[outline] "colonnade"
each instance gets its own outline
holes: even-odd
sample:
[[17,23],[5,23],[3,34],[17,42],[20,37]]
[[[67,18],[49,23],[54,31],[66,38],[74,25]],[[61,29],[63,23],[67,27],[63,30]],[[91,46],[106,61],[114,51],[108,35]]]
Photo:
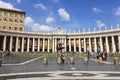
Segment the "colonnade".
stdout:
[[92,37],[83,37],[79,36],[74,38],[75,37],[69,37],[71,36],[65,37],[67,36],[61,37],[60,35],[59,39],[57,36],[57,38],[53,37],[52,39],[50,38],[45,38],[39,37],[41,38],[33,37],[24,37],[14,36],[10,36],[2,35],[4,36],[0,36],[1,39],[0,40],[2,41],[0,45],[1,45],[0,49],[4,51],[9,50],[9,51],[24,52],[36,52],[34,51],[39,52],[57,52],[57,46],[59,41],[62,41],[60,42],[64,44],[62,46],[64,47],[63,52],[81,52],[79,53],[86,52],[88,49],[91,52],[97,52],[98,48],[99,45],[101,52],[105,51],[110,52],[120,52],[120,36],[118,35],[112,36],[108,36]]

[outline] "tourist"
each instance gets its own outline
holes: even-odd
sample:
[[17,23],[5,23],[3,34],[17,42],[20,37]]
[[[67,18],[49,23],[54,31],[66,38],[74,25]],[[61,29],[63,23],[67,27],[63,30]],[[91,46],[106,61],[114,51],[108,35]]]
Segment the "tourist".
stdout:
[[61,57],[61,61],[64,65],[66,59],[65,55],[62,54]]
[[105,60],[106,62],[107,58],[107,53],[106,50],[103,54],[103,60]]
[[7,56],[10,56],[10,51],[8,49],[6,52]]

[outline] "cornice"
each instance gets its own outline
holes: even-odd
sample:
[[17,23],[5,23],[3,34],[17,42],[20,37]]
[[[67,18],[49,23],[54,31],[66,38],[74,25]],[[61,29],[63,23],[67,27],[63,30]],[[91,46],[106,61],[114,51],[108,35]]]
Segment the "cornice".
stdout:
[[108,30],[102,31],[88,32],[73,33],[47,33],[33,32],[26,32],[22,31],[24,32],[19,31],[15,31],[5,30],[0,30],[0,35],[7,35],[11,36],[12,35],[17,36],[32,37],[52,37],[50,36],[54,37],[53,36],[57,38],[59,38],[59,36],[62,37],[72,37],[70,38],[74,37],[78,38],[76,37],[96,37],[105,36],[109,36],[120,35],[120,29],[115,29],[113,30]]

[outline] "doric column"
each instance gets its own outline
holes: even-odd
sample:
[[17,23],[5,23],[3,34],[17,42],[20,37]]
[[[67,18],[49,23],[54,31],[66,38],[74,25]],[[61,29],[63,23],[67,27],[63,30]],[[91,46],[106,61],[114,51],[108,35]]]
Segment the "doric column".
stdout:
[[112,38],[112,44],[113,52],[116,52],[115,42],[114,37],[113,35]]
[[76,52],[76,39],[74,37],[74,52]]
[[18,37],[16,37],[16,46],[15,51],[18,52]]
[[69,37],[69,52],[71,52],[71,39]]
[[89,51],[91,52],[92,51],[91,46],[91,38],[89,38]]
[[29,52],[29,38],[27,38],[27,52]]
[[52,52],[54,52],[54,39],[53,37],[52,45],[53,49],[52,47]]
[[35,38],[33,38],[32,45],[33,43],[32,48],[32,52],[34,52],[34,46]]
[[79,51],[81,54],[81,41],[79,37]]
[[21,52],[24,52],[24,37],[22,37],[22,43]]
[[96,53],[97,51],[97,46],[96,37],[94,37],[94,49]]
[[102,37],[100,37],[100,51],[103,52],[103,46]]
[[66,37],[65,39],[64,48],[65,46],[64,50],[66,53]]
[[9,50],[12,51],[12,41],[13,37],[11,35],[10,39],[10,43]]
[[43,37],[43,53],[45,49],[44,46],[45,39]]
[[49,46],[50,42],[49,37],[48,39],[48,47],[47,51],[49,52],[49,48],[50,44]]
[[38,42],[37,49],[38,53],[40,49],[40,39],[38,37]]
[[3,51],[7,50],[6,49],[6,36],[4,36],[3,45]]
[[106,35],[106,51],[109,52],[109,48],[108,37]]
[[118,42],[119,46],[118,44],[119,48],[119,53],[120,51],[120,36],[118,36]]
[[61,38],[62,46],[63,47],[64,46],[63,43],[64,43],[63,38]]
[[55,38],[55,52],[57,52],[57,38]]
[[84,37],[84,52],[86,52],[86,41]]

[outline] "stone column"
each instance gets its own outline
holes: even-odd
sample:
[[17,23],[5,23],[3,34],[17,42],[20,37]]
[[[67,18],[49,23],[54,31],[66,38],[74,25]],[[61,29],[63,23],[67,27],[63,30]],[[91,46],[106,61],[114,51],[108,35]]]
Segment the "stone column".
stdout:
[[102,37],[100,37],[100,51],[103,52],[103,46]]
[[29,38],[27,38],[27,52],[29,52]]
[[86,52],[86,41],[84,37],[84,52]]
[[97,51],[97,46],[96,37],[94,37],[94,49],[96,53]]
[[15,51],[18,52],[18,37],[16,37],[16,46]]
[[32,52],[34,52],[34,46],[35,38],[33,38],[32,45],[33,43],[32,48]]
[[69,52],[71,52],[71,39],[69,37]]
[[37,49],[38,53],[40,49],[40,39],[38,37],[38,42]]
[[55,38],[55,52],[57,52],[57,38]]
[[10,43],[9,50],[12,51],[12,41],[13,37],[11,35],[10,39]]
[[64,48],[65,46],[64,50],[66,53],[66,37],[65,39]]
[[47,51],[49,52],[50,41],[48,37],[48,47]]
[[89,38],[89,51],[91,52],[92,51],[91,46],[91,38]]
[[[62,37],[62,47],[64,47],[64,44],[63,46],[64,42]],[[62,51],[63,52],[64,52],[63,48]]]
[[45,49],[44,46],[45,39],[43,37],[43,53]]
[[6,36],[4,36],[3,47],[3,51],[7,50],[6,49]]
[[79,37],[79,51],[81,54],[81,41]]
[[113,52],[116,52],[116,48],[115,43],[114,36],[112,36],[112,44]]
[[22,43],[21,52],[24,52],[24,37],[22,37]]
[[52,52],[54,52],[54,39],[53,37],[52,45],[53,49],[52,47]]
[[106,51],[109,52],[110,52],[109,49],[108,37],[106,35]]
[[119,53],[120,51],[120,36],[118,36],[118,42],[119,46],[118,44],[119,48]]
[[74,52],[76,52],[76,39],[74,37]]

